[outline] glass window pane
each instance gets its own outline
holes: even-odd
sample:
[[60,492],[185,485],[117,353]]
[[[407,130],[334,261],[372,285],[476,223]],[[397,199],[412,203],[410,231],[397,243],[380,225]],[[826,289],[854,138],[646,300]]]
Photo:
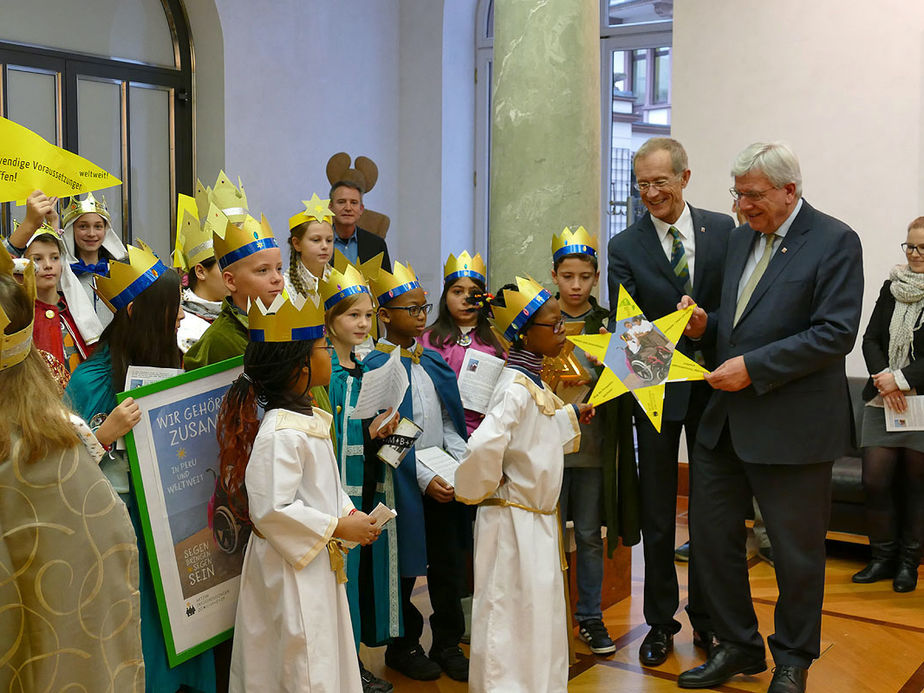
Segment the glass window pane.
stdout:
[[82,0],[78,2],[62,2],[58,0],[29,0],[29,2],[3,2],[0,40],[33,45],[170,67],[177,67],[172,36],[162,0]]
[[655,50],[654,65],[654,77],[653,102],[660,104],[669,102],[669,94],[671,74],[671,48],[660,48]]
[[170,90],[159,88],[147,88],[132,84],[129,89],[130,164],[132,240],[142,239],[152,247],[165,264],[170,265],[171,216],[170,121]]
[[[122,162],[121,81],[103,81],[78,77],[78,153],[118,178],[123,179]],[[118,186],[95,192],[95,196],[104,196],[110,213],[112,226],[119,237],[123,236],[122,186]]]
[[8,119],[26,127],[52,143],[60,146],[57,135],[57,73],[42,72],[10,65],[7,72],[8,104],[9,108]]
[[647,91],[648,87],[647,70],[647,50],[634,50],[633,81],[633,92],[635,96],[635,104],[644,105],[647,101]]
[[627,25],[657,21],[671,20],[673,16],[673,0],[608,0],[607,11],[607,22],[609,26]]

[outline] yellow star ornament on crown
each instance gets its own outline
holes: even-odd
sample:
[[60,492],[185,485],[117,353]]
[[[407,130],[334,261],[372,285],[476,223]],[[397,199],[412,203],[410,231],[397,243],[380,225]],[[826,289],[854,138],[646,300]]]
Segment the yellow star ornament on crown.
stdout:
[[648,416],[657,431],[661,430],[665,384],[670,382],[702,380],[708,371],[694,361],[675,349],[695,306],[674,312],[650,322],[625,289],[620,284],[615,317],[614,332],[605,334],[568,336],[574,344],[603,363],[604,369],[589,400],[590,404],[599,405],[630,390]]

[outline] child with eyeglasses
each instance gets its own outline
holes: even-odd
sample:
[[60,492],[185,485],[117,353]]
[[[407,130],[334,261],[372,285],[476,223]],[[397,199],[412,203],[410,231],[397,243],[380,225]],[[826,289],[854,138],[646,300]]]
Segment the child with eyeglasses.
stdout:
[[[429,448],[440,448],[459,460],[465,452],[467,436],[463,409],[454,372],[437,352],[424,347],[419,340],[425,328],[427,315],[431,308],[412,268],[395,261],[392,273],[383,268],[369,282],[379,304],[378,317],[386,333],[362,364],[370,371],[383,366],[397,348],[411,383],[399,408],[399,416],[412,420],[423,431],[394,471],[395,496],[397,507],[398,562],[401,578],[401,607],[404,624],[404,635],[393,640],[386,650],[385,664],[415,680],[435,680],[445,671],[454,680],[466,681],[468,677],[468,661],[458,646],[465,629],[461,600],[465,547],[471,542],[467,509],[455,501],[453,485],[417,461],[416,452]],[[417,576],[426,575],[433,614],[430,619],[433,638],[429,656],[425,656],[419,641],[423,628],[423,617],[410,600]]]

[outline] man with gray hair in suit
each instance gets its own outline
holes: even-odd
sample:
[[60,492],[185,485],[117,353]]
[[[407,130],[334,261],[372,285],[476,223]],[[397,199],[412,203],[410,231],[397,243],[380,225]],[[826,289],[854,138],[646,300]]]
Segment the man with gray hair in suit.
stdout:
[[[755,495],[774,546],[779,597],[775,609],[775,632],[767,640],[777,668],[767,693],[799,693],[805,690],[809,665],[819,656],[825,565],[825,539],[830,509],[832,462],[848,449],[853,428],[844,362],[858,334],[863,292],[862,250],[858,235],[846,224],[817,210],[803,199],[799,161],[786,144],[757,142],[744,149],[733,163],[731,191],[747,221],[729,239],[720,307],[710,314],[696,307],[685,334],[715,348],[719,364],[706,379],[715,390],[701,417],[691,468],[694,513],[691,517],[703,579],[708,571],[708,608],[719,644],[704,664],[681,674],[677,684],[683,688],[712,688],[738,674],[756,674],[766,669],[764,645],[750,595],[747,567],[745,517]],[[691,305],[693,300],[685,296],[679,307]]]

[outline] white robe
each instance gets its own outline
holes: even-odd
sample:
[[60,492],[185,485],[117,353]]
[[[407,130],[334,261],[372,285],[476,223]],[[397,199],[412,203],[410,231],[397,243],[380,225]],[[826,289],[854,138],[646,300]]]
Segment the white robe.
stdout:
[[563,473],[564,453],[579,449],[580,431],[575,410],[513,368],[504,368],[496,386],[485,418],[469,439],[469,451],[455,474],[456,499],[472,504],[494,497],[551,514],[543,514],[518,507],[480,506],[475,524],[474,591],[472,618],[469,690],[475,692],[534,693],[566,691],[568,670],[568,627],[560,553],[557,508]]
[[327,546],[340,516],[347,514],[354,506],[342,489],[330,436],[331,415],[316,408],[312,416],[274,408],[265,415],[254,443],[245,476],[250,515],[255,528],[264,538],[252,533],[245,555],[235,622],[230,687],[231,692],[302,691],[341,693],[362,691],[358,663],[345,588],[331,568]]

